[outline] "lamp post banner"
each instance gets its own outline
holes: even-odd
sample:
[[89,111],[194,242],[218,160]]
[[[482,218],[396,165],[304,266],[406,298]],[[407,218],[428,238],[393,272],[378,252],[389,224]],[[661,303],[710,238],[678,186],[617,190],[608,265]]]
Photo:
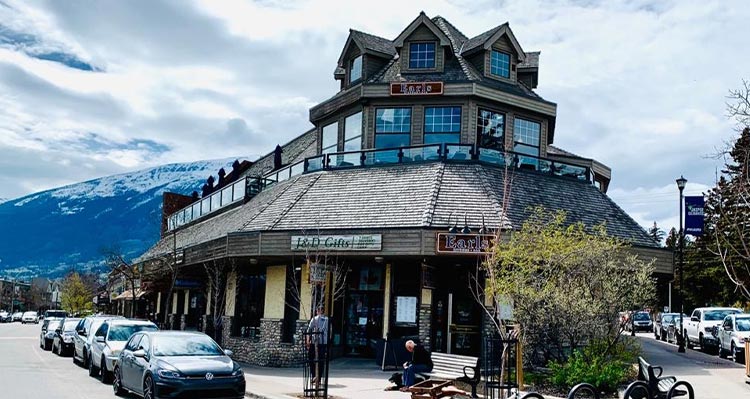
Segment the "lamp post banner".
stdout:
[[703,234],[704,218],[704,196],[687,196],[684,198],[685,204],[685,233],[695,236],[699,236]]

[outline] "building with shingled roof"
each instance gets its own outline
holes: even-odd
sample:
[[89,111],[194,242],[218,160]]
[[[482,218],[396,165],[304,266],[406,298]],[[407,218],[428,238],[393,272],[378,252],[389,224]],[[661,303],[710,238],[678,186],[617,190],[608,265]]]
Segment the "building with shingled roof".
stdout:
[[606,195],[612,170],[598,161],[553,146],[558,106],[534,92],[539,82],[540,51],[525,52],[507,22],[470,39],[443,17],[430,18],[423,12],[396,37],[389,39],[351,29],[334,69],[334,79],[340,82],[340,92],[310,109],[311,130],[256,161],[207,196],[188,200],[177,212],[166,212],[162,239],[137,260],[144,263],[170,254],[183,270],[169,307],[162,294],[158,294],[156,312],[172,314],[175,325],[188,326],[201,317],[205,320],[212,309],[201,274],[206,263],[226,262],[234,266],[224,286],[221,340],[241,360],[260,365],[290,366],[304,357],[299,337],[312,314],[313,303],[307,298],[316,288],[311,251],[346,266],[346,286],[321,293],[331,324],[331,351],[335,356],[356,355],[382,359],[384,338],[417,337],[432,351],[478,356],[487,322],[470,292],[466,276],[477,267],[500,232],[519,228],[536,206],[566,211],[570,220],[592,226],[605,223],[609,234],[627,241],[641,257],[655,260],[657,277],[664,285],[672,276],[671,256]]

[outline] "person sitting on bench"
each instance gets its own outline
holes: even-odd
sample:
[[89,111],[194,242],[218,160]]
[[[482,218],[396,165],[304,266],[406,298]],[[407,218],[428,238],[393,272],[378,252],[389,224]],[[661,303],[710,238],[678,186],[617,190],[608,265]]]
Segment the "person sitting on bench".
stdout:
[[405,347],[408,352],[412,353],[412,361],[403,363],[404,370],[405,368],[403,381],[404,385],[400,390],[405,392],[409,390],[409,387],[415,383],[415,375],[418,373],[422,373],[431,371],[433,367],[433,361],[432,363],[430,352],[425,349],[422,345],[417,345],[414,341],[410,340],[405,343]]

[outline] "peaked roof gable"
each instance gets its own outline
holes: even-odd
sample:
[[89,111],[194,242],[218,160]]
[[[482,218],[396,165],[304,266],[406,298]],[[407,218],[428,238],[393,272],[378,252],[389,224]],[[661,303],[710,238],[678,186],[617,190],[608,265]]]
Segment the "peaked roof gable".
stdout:
[[356,45],[359,49],[361,53],[367,53],[382,57],[387,59],[392,57],[397,53],[392,41],[384,38],[356,30],[350,29],[350,33],[339,57],[338,64],[340,66],[344,65],[344,57],[352,44]]
[[519,62],[524,62],[526,55],[512,31],[508,23],[507,22],[503,24],[470,39],[465,43],[461,52],[462,55],[467,55],[479,49],[490,49],[493,43],[494,43],[502,37],[507,36],[518,56]]
[[418,17],[392,42],[397,49],[403,47],[405,39],[409,37],[417,28],[423,25],[425,26],[437,36],[440,41],[440,46],[451,46],[451,42],[442,30],[422,11]]

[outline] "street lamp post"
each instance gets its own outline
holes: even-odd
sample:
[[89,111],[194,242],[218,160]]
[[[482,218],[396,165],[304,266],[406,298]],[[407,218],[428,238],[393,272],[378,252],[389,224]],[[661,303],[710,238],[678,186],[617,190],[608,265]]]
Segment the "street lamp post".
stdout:
[[684,249],[684,239],[683,216],[683,191],[686,185],[687,181],[682,175],[676,182],[679,190],[679,212],[680,216],[679,233],[678,237],[679,243],[679,306],[678,310],[680,314],[680,339],[678,343],[678,353],[685,353],[685,339],[687,338],[684,333],[683,322],[684,305],[683,284]]

